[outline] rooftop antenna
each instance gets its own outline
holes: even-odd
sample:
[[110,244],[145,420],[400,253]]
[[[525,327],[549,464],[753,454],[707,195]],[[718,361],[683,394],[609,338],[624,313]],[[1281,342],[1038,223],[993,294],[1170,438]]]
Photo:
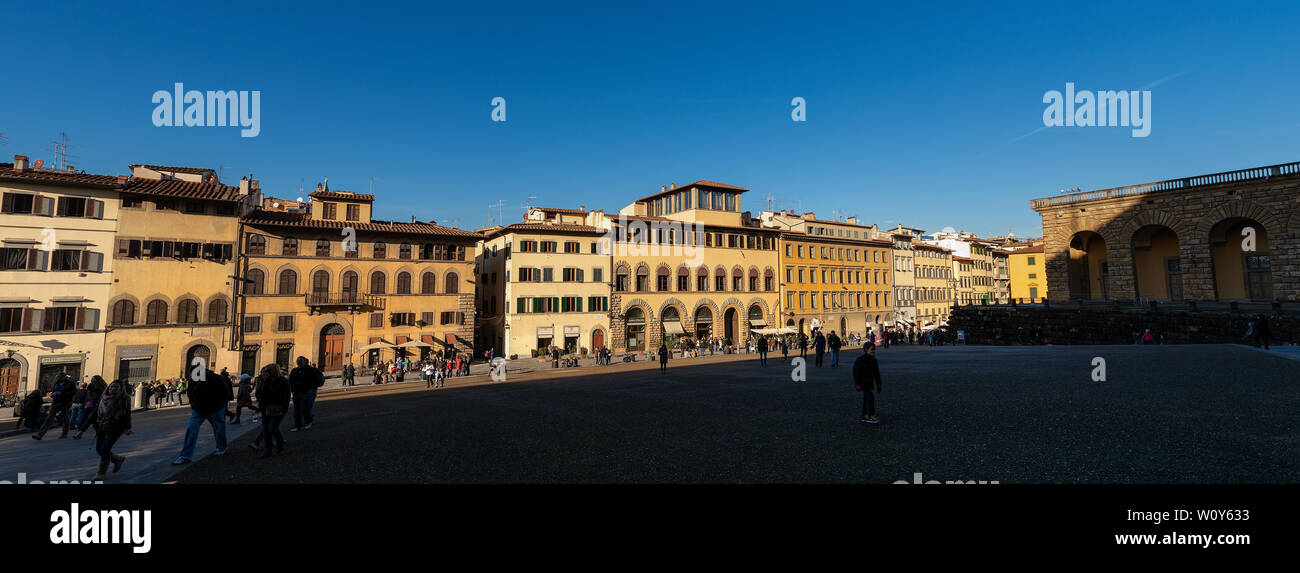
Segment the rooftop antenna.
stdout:
[[490,211],[493,207],[498,208],[499,216],[498,225],[504,225],[503,208],[506,203],[504,200],[499,200],[495,205],[488,205],[489,213],[489,223],[491,222]]
[[299,196],[301,197],[303,193],[305,181],[305,178],[300,178]]
[[5,137],[5,132],[0,132],[0,145],[6,145],[8,141],[6,135]]
[[220,180],[224,178],[224,174],[225,170],[229,168],[229,166],[221,165],[218,168],[218,180]]
[[524,211],[526,216],[527,212],[531,209],[533,200],[538,198],[535,196],[528,196],[523,206]]
[[374,183],[375,179],[374,176],[370,177],[369,193],[373,196]]
[[69,167],[66,162],[70,159],[77,159],[77,157],[69,153],[69,150],[75,148],[68,143],[69,139],[65,131],[61,131],[59,140],[51,142],[54,148],[46,150],[55,153],[55,170],[63,170]]
[[773,195],[769,192],[766,197],[766,210],[770,211],[774,210],[775,203],[775,199]]

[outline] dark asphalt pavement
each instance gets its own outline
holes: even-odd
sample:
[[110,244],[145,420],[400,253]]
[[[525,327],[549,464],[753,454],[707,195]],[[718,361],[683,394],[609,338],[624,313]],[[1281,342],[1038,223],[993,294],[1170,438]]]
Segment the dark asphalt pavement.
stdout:
[[[925,480],[995,480],[1001,483],[1300,483],[1300,378],[1294,361],[1236,346],[1188,346],[994,347],[896,347],[879,351],[885,391],[878,396],[879,426],[858,422],[861,399],[850,378],[851,363],[861,351],[847,353],[840,368],[808,366],[808,382],[791,382],[789,366],[777,359],[760,369],[756,360],[706,363],[675,361],[666,376],[641,364],[576,370],[561,377],[516,376],[511,382],[428,391],[422,385],[320,399],[313,430],[289,434],[285,454],[264,460],[246,447],[253,435],[238,439],[230,455],[199,460],[172,478],[183,483],[889,483],[921,473]],[[1092,382],[1094,356],[1106,359],[1107,380]]]

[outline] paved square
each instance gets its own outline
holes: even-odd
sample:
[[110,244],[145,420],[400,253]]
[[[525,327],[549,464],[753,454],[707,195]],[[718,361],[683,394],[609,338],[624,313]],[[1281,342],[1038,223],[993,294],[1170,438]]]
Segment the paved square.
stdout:
[[[885,387],[878,399],[880,426],[859,424],[860,394],[853,389],[849,367],[860,351],[848,353],[841,368],[808,368],[808,382],[796,383],[779,359],[760,369],[756,360],[703,363],[674,361],[668,374],[622,365],[573,371],[581,375],[426,391],[423,386],[320,400],[317,423],[311,432],[290,434],[284,456],[258,460],[240,439],[233,455],[199,461],[173,478],[182,483],[246,482],[449,483],[888,483],[922,473],[925,480],[996,480],[1002,483],[1189,483],[1300,482],[1300,390],[1294,361],[1235,346],[947,347],[895,347],[879,351]],[[1092,360],[1099,355],[1107,360],[1107,381],[1092,382]]]

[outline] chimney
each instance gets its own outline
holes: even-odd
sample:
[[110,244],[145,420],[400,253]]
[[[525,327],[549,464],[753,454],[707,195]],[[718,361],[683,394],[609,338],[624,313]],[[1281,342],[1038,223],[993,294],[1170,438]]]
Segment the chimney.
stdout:
[[673,181],[670,185],[669,189],[675,189],[676,187],[675,181],[674,183]]
[[847,223],[852,224],[857,224],[857,220],[856,216],[851,216],[853,217],[848,217],[846,220]]
[[117,177],[116,188],[120,189],[124,189],[126,187],[129,177],[126,175],[118,175]]
[[240,179],[239,187],[239,191],[240,195],[248,195],[250,188],[250,183],[249,179],[245,177]]
[[316,192],[320,192],[322,190],[320,181],[318,183],[315,190]]
[[21,172],[27,169],[28,165],[28,157],[23,155],[16,154],[14,157],[13,166],[14,171]]
[[665,192],[668,190],[667,186],[661,186],[661,192]]
[[585,212],[585,205],[581,205],[580,203],[580,211]]
[[803,218],[810,219],[816,219],[815,212],[806,212],[803,214]]

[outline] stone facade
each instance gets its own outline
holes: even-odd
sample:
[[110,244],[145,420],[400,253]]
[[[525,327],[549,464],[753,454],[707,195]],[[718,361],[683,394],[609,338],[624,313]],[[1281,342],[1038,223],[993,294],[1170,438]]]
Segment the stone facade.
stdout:
[[[1026,339],[1031,337],[1035,329],[1040,329],[1044,343],[1089,345],[1106,344],[1134,344],[1134,334],[1149,329],[1167,344],[1242,344],[1248,327],[1256,315],[1248,312],[1238,313],[1132,310],[1045,307],[1041,306],[975,306],[955,307],[951,321],[952,329],[965,331],[968,344],[1016,344],[1018,328],[1024,327]],[[1269,323],[1273,344],[1295,344],[1300,328],[1300,317],[1293,314],[1283,315],[1270,312]]]
[[1143,228],[1167,228],[1177,236],[1181,283],[1181,298],[1187,300],[1235,300],[1242,297],[1225,297],[1218,294],[1212,249],[1226,241],[1242,240],[1237,237],[1222,237],[1212,240],[1212,232],[1223,222],[1244,221],[1261,229],[1267,237],[1270,262],[1272,300],[1300,301],[1300,162],[1033,200],[1030,205],[1042,216],[1049,299],[1057,302],[1088,297],[1077,288],[1071,290],[1071,242],[1082,232],[1096,232],[1106,243],[1105,299],[1137,299],[1136,237]]

